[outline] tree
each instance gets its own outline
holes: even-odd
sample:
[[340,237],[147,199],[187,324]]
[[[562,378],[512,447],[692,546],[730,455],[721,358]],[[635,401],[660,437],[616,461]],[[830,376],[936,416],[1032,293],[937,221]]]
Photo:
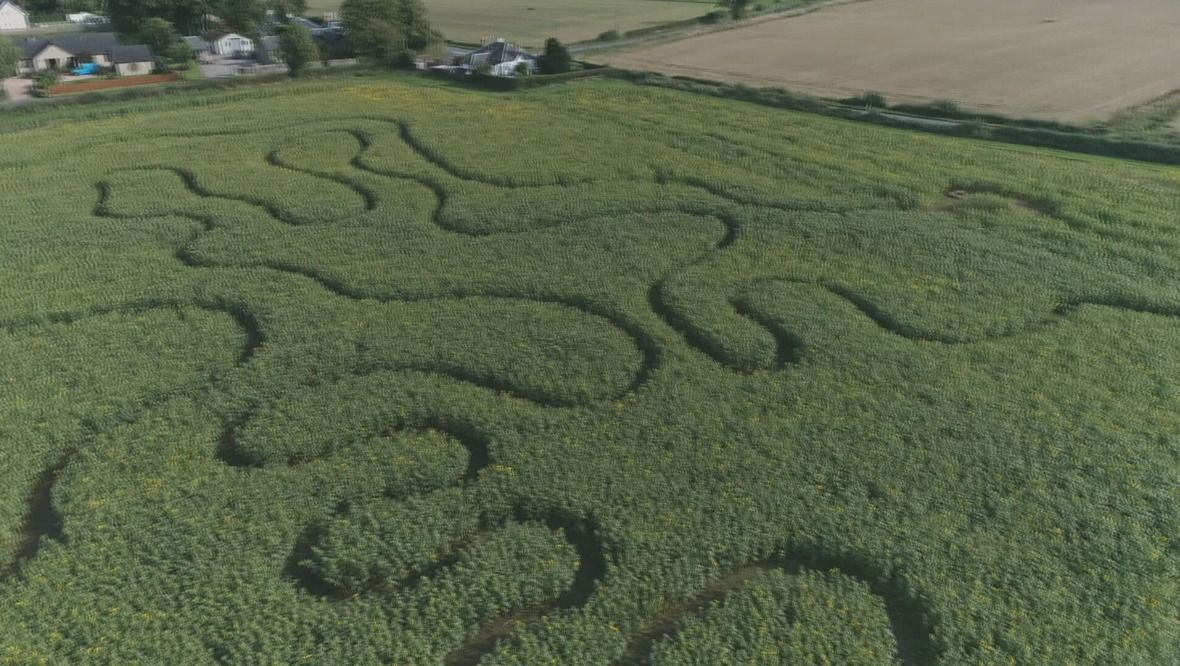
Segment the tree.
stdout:
[[166,52],[167,58],[173,62],[180,64],[189,63],[196,59],[196,54],[189,45],[182,41],[178,41]]
[[214,4],[216,14],[228,27],[238,32],[251,35],[255,35],[258,31],[258,26],[266,20],[267,4],[264,0],[218,0]]
[[357,54],[371,58],[382,64],[406,66],[412,63],[414,55],[427,49],[434,43],[441,40],[441,35],[430,26],[425,9],[420,0],[345,0],[341,6],[340,12],[346,35]]
[[309,64],[319,59],[319,53],[316,45],[307,29],[299,25],[292,24],[282,26],[278,32],[280,52],[289,69],[291,77],[295,77],[305,72]]
[[179,41],[179,37],[172,23],[165,19],[159,18],[150,18],[144,23],[143,27],[139,32],[139,37],[145,44],[149,46],[156,55],[162,56],[170,52]]
[[3,78],[15,75],[22,56],[21,50],[11,41],[7,37],[0,36],[0,78]]
[[560,41],[552,37],[545,41],[543,56],[541,56],[539,65],[542,74],[555,74],[567,72],[571,70],[571,57],[567,49]]
[[107,0],[107,12],[116,30],[125,35],[139,35],[151,18],[161,18],[189,34],[197,32],[201,23],[201,17],[214,9],[214,3],[209,0]]
[[744,17],[750,0],[720,0],[719,4],[728,9],[733,19],[740,19]]

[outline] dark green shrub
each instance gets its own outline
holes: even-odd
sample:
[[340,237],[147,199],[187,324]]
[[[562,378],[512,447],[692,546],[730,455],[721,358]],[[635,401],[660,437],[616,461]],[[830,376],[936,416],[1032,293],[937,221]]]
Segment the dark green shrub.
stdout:
[[885,96],[876,92],[866,92],[858,96],[841,100],[841,103],[858,106],[876,108],[886,108],[888,104]]
[[567,48],[556,38],[551,37],[546,40],[544,50],[539,62],[541,74],[560,74],[571,71],[572,59]]

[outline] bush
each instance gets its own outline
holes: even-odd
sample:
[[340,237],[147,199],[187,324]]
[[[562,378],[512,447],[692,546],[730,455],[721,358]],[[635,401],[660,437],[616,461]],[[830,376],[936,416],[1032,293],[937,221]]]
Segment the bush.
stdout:
[[952,115],[957,115],[962,114],[962,110],[960,106],[956,101],[950,100],[936,100],[927,105],[932,109],[944,113]]
[[167,54],[168,58],[173,62],[179,64],[186,64],[194,60],[196,56],[191,47],[186,43],[182,41],[178,41],[168,49]]
[[552,37],[546,40],[544,52],[540,59],[540,69],[542,74],[559,74],[571,71],[572,59],[567,49],[558,39]]
[[290,75],[294,77],[302,75],[310,64],[321,59],[321,55],[308,30],[300,25],[291,24],[282,27],[279,31],[279,39],[280,51],[283,59],[289,67]]
[[886,108],[888,105],[887,100],[884,95],[876,92],[867,92],[858,96],[842,100],[841,103],[858,106],[877,108]]
[[597,38],[598,41],[615,41],[619,40],[621,36],[618,31],[612,29],[599,34]]

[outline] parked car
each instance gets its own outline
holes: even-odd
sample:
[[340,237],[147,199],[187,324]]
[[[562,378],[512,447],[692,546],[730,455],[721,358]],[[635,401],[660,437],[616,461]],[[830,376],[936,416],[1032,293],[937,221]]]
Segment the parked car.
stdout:
[[72,70],[71,73],[76,76],[81,76],[96,75],[100,73],[101,68],[97,63],[86,63]]

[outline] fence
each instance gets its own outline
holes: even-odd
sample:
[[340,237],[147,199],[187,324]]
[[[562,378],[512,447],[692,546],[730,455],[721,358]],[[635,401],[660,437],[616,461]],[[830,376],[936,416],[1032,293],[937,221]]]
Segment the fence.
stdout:
[[113,79],[102,79],[62,84],[47,88],[46,92],[51,96],[104,90],[154,84],[174,82],[180,79],[180,75],[175,73],[127,77],[121,77]]

